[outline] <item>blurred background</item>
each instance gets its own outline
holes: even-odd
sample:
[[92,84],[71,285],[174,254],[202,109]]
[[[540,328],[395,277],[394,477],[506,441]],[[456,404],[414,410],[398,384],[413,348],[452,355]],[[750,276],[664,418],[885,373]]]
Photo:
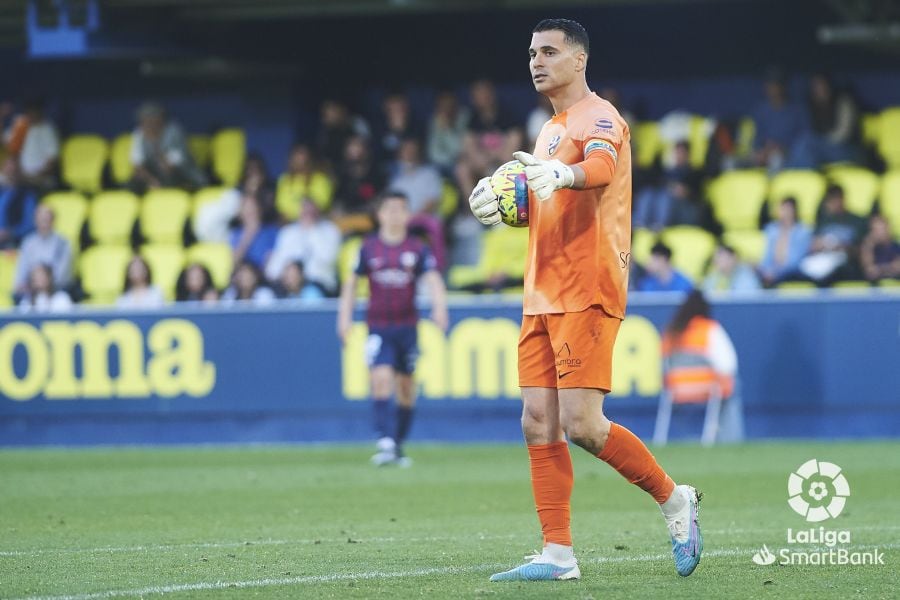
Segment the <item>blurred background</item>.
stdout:
[[[445,335],[425,321],[420,328],[421,413],[413,440],[519,440],[515,355],[527,229],[483,228],[470,216],[466,200],[474,182],[532,143],[551,110],[529,83],[527,52],[532,26],[545,17],[576,18],[592,36],[587,78],[593,90],[614,103],[630,125],[634,163],[633,243],[630,311],[617,346],[611,413],[643,436],[658,435],[671,381],[662,342],[686,291],[703,289],[737,352],[725,432],[735,438],[897,436],[900,431],[900,7],[890,0],[709,1],[613,0],[597,2],[373,0],[315,2],[300,0],[36,0],[0,4],[0,116],[3,128],[0,234],[0,445],[369,440],[364,326],[359,325],[342,351],[334,333],[335,296],[372,224],[370,204],[386,188],[408,193],[420,234],[432,245],[451,293],[451,330]],[[709,398],[674,403],[671,437],[699,437],[709,416]]]

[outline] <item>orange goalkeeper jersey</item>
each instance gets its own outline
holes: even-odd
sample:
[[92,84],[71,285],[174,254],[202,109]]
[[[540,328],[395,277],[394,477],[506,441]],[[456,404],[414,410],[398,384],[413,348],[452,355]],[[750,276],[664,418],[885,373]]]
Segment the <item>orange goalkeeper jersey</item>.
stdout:
[[529,315],[555,313],[580,312],[593,305],[601,306],[611,316],[624,318],[630,261],[631,227],[631,156],[629,127],[609,102],[592,93],[564,112],[555,116],[543,126],[533,154],[541,160],[557,159],[570,166],[583,161],[594,152],[604,152],[615,165],[612,180],[608,185],[586,190],[559,189],[542,203],[531,191],[529,201],[529,243],[525,274],[523,313]]

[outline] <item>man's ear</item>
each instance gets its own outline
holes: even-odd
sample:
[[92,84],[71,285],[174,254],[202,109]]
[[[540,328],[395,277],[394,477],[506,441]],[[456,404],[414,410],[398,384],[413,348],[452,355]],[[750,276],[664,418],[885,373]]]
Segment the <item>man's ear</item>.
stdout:
[[586,52],[580,51],[576,56],[576,71],[579,72],[584,71],[586,68],[587,59],[588,57]]

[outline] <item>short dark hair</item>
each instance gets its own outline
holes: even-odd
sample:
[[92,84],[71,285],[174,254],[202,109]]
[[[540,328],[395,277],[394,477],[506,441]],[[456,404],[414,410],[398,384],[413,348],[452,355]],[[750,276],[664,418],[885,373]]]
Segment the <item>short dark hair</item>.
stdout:
[[828,198],[835,196],[839,197],[843,199],[845,195],[844,189],[840,184],[832,183],[828,185],[825,193],[825,197]]
[[793,208],[796,214],[798,206],[796,198],[792,196],[789,196],[784,198],[781,202],[782,205],[788,204]]
[[669,246],[658,240],[652,247],[650,251],[651,255],[657,255],[664,256],[667,260],[671,260],[672,255],[672,251]]
[[386,201],[393,199],[400,199],[408,205],[409,203],[409,197],[404,192],[388,189],[381,194],[374,203],[374,209],[377,213]]
[[555,30],[562,31],[565,35],[566,44],[582,46],[586,54],[590,55],[589,42],[589,38],[586,30],[581,24],[571,19],[558,18],[556,19],[545,19],[539,22],[534,28],[532,33]]

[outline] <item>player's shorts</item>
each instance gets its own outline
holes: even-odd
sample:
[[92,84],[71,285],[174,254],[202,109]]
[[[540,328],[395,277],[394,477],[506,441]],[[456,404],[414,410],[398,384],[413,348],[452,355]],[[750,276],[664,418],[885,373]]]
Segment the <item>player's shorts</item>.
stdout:
[[386,365],[393,367],[396,372],[409,375],[413,373],[419,354],[417,343],[417,330],[416,326],[399,325],[387,327],[371,327],[365,348],[367,361],[370,368],[377,366]]
[[622,320],[607,314],[600,306],[593,306],[583,311],[575,313],[524,315],[518,347],[519,386],[524,387],[569,388],[595,388],[607,393],[611,390],[613,346]]

